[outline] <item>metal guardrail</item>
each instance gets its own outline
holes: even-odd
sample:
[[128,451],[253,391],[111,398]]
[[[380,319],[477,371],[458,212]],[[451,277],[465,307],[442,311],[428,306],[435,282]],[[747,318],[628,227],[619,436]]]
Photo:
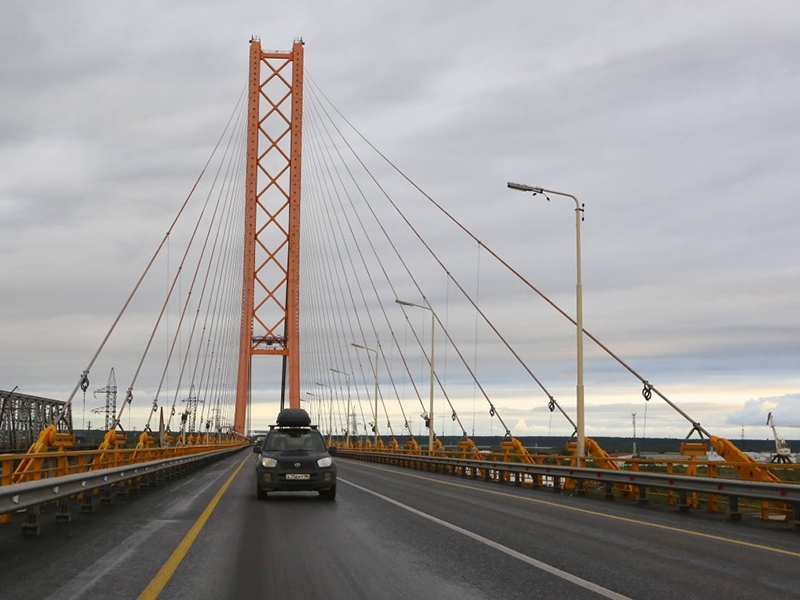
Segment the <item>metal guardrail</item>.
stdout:
[[223,447],[239,446],[243,443],[234,443],[230,440],[213,440],[217,443],[188,443],[171,445],[171,439],[166,446],[126,447],[126,435],[113,432],[117,439],[106,436],[112,440],[108,445],[101,444],[100,448],[83,450],[73,449],[74,440],[72,434],[56,434],[39,448],[23,453],[0,454],[0,487],[27,481],[58,477],[90,471],[130,466],[151,461],[200,454]]
[[749,499],[783,504],[790,506],[794,515],[793,527],[800,530],[800,485],[788,482],[772,483],[742,480],[594,468],[491,461],[371,452],[361,452],[339,449],[337,456],[459,475],[467,477],[506,481],[512,479],[518,486],[529,479],[532,486],[537,487],[544,485],[540,478],[549,478],[554,487],[560,487],[563,481],[571,480],[575,482],[574,492],[580,495],[584,493],[588,482],[596,482],[604,486],[607,498],[613,498],[613,487],[618,486],[630,486],[638,491],[638,501],[646,501],[647,488],[654,488],[678,493],[681,510],[688,510],[687,494],[694,493],[728,497],[729,515],[734,521],[742,517],[738,510],[738,499]]
[[[241,450],[248,446],[235,446],[220,450],[132,464],[126,466],[109,468],[0,486],[0,515],[35,508],[38,515],[38,507],[48,503],[57,502],[80,496],[91,503],[91,494],[96,490],[156,478],[165,471],[171,471],[201,464]],[[34,518],[27,523],[38,533],[38,524]],[[61,510],[61,516],[68,515],[67,510]]]

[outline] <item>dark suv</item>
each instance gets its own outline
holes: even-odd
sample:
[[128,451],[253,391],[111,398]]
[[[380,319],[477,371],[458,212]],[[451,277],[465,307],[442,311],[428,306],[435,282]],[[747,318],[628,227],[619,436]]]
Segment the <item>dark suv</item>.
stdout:
[[264,439],[253,447],[254,452],[261,455],[256,467],[257,495],[258,500],[265,500],[269,491],[318,491],[323,499],[334,500],[336,496],[336,467],[330,454],[335,454],[335,447],[328,448],[323,437],[315,426],[311,426],[309,415],[304,409],[283,409],[279,414],[276,425],[270,426],[270,430]]

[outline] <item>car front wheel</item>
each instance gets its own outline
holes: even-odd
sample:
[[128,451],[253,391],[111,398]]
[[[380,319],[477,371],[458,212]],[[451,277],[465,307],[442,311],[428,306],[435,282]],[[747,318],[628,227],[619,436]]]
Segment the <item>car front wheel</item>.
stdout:
[[325,500],[335,500],[336,496],[336,486],[334,485],[333,487],[327,490],[321,491],[319,493],[321,498]]

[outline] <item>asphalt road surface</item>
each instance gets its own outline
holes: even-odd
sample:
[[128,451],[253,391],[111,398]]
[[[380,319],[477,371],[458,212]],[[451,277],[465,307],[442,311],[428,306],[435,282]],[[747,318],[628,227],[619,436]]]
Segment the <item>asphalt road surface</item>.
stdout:
[[52,506],[43,515],[40,537],[23,537],[19,529],[20,517],[0,527],[0,598],[75,599],[139,598],[194,599],[451,599],[616,598],[667,599],[800,598],[800,535],[783,525],[749,521],[732,525],[719,516],[639,506],[626,502],[575,497],[337,458],[339,482],[336,502],[321,500],[316,493],[270,494],[268,501],[256,501],[254,467],[257,456],[245,450],[188,475],[97,509],[94,515],[75,514],[70,524],[55,524]]

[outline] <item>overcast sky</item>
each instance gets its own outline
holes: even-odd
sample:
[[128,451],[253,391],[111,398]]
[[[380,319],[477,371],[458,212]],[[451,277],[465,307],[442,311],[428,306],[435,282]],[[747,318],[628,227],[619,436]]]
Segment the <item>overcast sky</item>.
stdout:
[[[294,38],[304,38],[306,72],[353,124],[414,181],[572,313],[574,306],[574,219],[566,199],[547,202],[505,189],[508,180],[570,192],[587,205],[583,233],[584,325],[715,435],[767,438],[766,415],[771,410],[786,438],[797,438],[800,425],[800,251],[797,216],[800,185],[800,8],[796,2],[455,2],[201,2],[9,2],[0,6],[0,333],[0,389],[58,398],[67,396],[207,158],[246,83],[249,38],[258,35],[264,49],[290,50]],[[597,367],[587,379],[587,434],[630,434],[630,412],[645,413],[639,384]],[[510,389],[497,402],[516,434],[552,431],[545,400],[521,406]],[[686,435],[689,424],[651,400],[648,434]],[[562,403],[569,407],[570,378],[552,383],[564,392]],[[105,372],[93,373],[92,389],[104,384]],[[587,361],[601,356],[587,344]]]

